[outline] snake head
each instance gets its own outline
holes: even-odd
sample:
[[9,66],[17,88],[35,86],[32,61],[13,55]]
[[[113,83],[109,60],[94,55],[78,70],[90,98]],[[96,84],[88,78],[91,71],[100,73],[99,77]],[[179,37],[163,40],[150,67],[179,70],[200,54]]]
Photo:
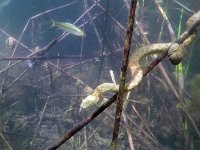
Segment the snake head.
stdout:
[[95,104],[99,101],[99,98],[93,95],[90,95],[88,96],[84,99],[83,100],[80,106],[81,108],[85,109]]

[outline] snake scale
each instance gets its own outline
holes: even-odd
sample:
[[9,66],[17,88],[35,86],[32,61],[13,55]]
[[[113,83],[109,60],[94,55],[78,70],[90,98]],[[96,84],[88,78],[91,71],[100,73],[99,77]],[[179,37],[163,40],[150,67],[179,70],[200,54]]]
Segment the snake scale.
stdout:
[[[143,77],[143,72],[142,67],[140,64],[141,60],[147,56],[149,56],[153,54],[157,54],[161,53],[165,51],[169,48],[168,54],[169,60],[170,60],[172,64],[178,64],[183,58],[185,53],[184,49],[188,47],[192,42],[196,36],[196,32],[195,32],[186,39],[183,43],[179,45],[178,43],[159,43],[147,45],[140,48],[133,53],[130,58],[129,61],[128,67],[130,70],[132,78],[129,82],[125,84],[125,91],[130,91],[137,87],[141,81]],[[81,108],[85,109],[97,103],[105,92],[118,92],[119,88],[119,85],[114,83],[104,83],[96,87],[92,94],[88,96],[84,99],[83,100],[81,104]],[[199,11],[193,15],[188,19],[186,23],[186,28],[188,29],[189,28],[198,21],[200,21],[200,11]]]

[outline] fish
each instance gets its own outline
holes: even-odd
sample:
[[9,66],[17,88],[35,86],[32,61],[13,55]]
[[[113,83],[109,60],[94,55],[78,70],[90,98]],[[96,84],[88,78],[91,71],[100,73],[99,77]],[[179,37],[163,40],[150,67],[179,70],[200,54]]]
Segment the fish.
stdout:
[[56,27],[54,26],[58,27],[58,28],[63,30],[74,35],[80,36],[83,37],[85,36],[85,32],[80,28],[70,23],[64,22],[57,22],[51,19],[52,23],[52,26],[50,27]]

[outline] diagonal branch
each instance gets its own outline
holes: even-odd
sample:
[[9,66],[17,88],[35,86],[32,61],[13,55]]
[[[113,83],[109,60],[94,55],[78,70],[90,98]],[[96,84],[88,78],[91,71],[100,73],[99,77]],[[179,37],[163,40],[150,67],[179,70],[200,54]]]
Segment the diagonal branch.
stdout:
[[[76,126],[71,129],[60,138],[55,144],[50,146],[48,149],[49,150],[54,150],[60,147],[63,143],[69,139],[85,126],[100,114],[116,100],[117,96],[117,94],[114,94],[109,100],[99,107],[96,111],[91,114],[84,120],[80,122]],[[184,40],[190,36],[200,24],[200,21],[198,21],[189,28],[175,41],[172,43],[177,43],[181,44]],[[157,58],[145,69],[144,69],[143,73],[143,77],[147,75],[153,68],[167,56],[167,53],[170,47],[166,49],[167,50]],[[185,113],[188,118],[189,119],[191,120],[190,116],[188,116],[187,112],[182,109],[184,113]],[[193,128],[196,128],[196,132],[198,129],[194,123]],[[198,130],[197,134],[200,135]]]

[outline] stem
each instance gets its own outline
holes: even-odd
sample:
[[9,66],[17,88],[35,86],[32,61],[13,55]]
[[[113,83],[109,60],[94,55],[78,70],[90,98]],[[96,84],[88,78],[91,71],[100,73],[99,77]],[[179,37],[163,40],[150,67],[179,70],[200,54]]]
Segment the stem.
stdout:
[[114,126],[113,137],[111,145],[111,149],[114,150],[116,150],[117,144],[118,134],[119,130],[120,122],[121,117],[123,108],[123,99],[125,91],[124,92],[125,82],[126,75],[127,73],[128,61],[130,50],[132,35],[134,22],[135,20],[135,12],[136,8],[137,0],[132,0],[131,3],[129,19],[128,23],[127,32],[126,41],[125,39],[124,45],[123,60],[121,69],[120,80],[120,84],[119,91],[117,97],[118,102],[117,105],[115,117],[115,122]]

